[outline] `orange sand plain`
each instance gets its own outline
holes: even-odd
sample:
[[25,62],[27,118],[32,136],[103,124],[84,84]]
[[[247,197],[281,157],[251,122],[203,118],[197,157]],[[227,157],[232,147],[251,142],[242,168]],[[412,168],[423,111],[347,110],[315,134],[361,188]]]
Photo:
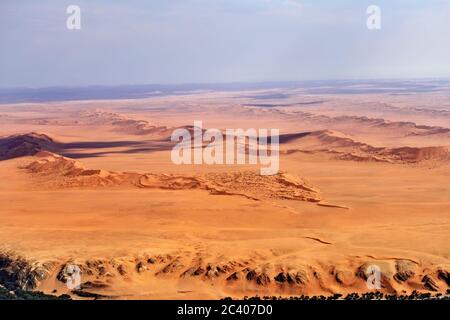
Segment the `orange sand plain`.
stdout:
[[[0,221],[0,255],[5,262],[26,261],[30,289],[59,294],[68,293],[76,297],[61,280],[61,272],[68,263],[81,266],[82,291],[99,294],[107,298],[144,299],[239,298],[256,295],[282,296],[366,292],[366,266],[377,265],[382,269],[382,291],[400,294],[414,291],[445,293],[449,287],[450,257],[450,91],[413,96],[363,95],[332,95],[313,97],[294,91],[284,104],[293,103],[290,107],[277,106],[278,100],[263,100],[275,106],[268,108],[249,105],[254,101],[245,93],[210,92],[131,100],[56,102],[0,105]],[[203,128],[279,128],[282,136],[279,176],[265,179],[258,175],[259,167],[247,165],[173,165],[170,159],[171,142],[166,139],[176,127],[193,125],[193,120],[203,120]],[[323,102],[308,105],[311,99]],[[239,176],[240,183],[229,182]]]

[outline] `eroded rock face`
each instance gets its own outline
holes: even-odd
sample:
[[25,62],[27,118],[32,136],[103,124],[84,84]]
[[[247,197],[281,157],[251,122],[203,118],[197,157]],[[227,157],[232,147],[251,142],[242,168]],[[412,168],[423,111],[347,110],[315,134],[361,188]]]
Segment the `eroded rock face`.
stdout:
[[337,270],[335,273],[335,279],[337,283],[344,286],[348,286],[354,283],[354,274],[351,272],[347,270]]
[[236,272],[232,273],[229,277],[228,276],[226,280],[229,281],[237,281],[242,279],[243,277],[242,273],[240,272]]
[[0,284],[4,285],[5,287],[13,289],[32,290],[38,286],[40,282],[48,278],[54,266],[54,264],[50,262],[44,263],[33,263],[24,259],[24,258],[13,255],[14,254],[0,253]]
[[0,282],[8,288],[12,288],[17,287],[23,289],[27,289],[33,285],[28,280],[28,275],[31,269],[31,267],[27,261],[21,260],[17,260],[15,261],[6,256],[2,256],[0,259]]
[[155,274],[158,275],[170,273],[174,273],[176,271],[178,271],[184,267],[184,265],[178,260],[174,260],[166,265],[159,271]]
[[122,276],[126,276],[128,273],[128,269],[125,265],[121,264],[117,267],[117,269],[118,273]]
[[219,270],[221,269],[210,264],[208,264],[206,268],[205,277],[210,278],[215,278],[219,276],[221,272]]
[[438,291],[439,289],[439,287],[436,282],[434,278],[433,280],[433,277],[429,275],[425,275],[422,279],[423,284],[425,289],[432,291]]
[[201,266],[195,266],[188,269],[181,274],[180,277],[186,277],[190,276],[192,277],[199,276],[205,273],[205,269]]
[[396,263],[396,271],[397,271],[394,275],[394,279],[399,282],[403,282],[409,279],[415,275],[416,273],[417,265],[411,261],[407,260],[398,260]]
[[[291,264],[269,263],[265,260],[257,261],[253,258],[244,260],[232,260],[222,263],[218,263],[218,257],[212,257],[211,262],[197,255],[186,257],[178,253],[171,255],[147,255],[131,258],[120,258],[108,260],[97,259],[87,260],[76,264],[81,272],[80,284],[74,289],[69,288],[73,294],[81,295],[88,294],[108,294],[114,285],[114,281],[122,279],[133,282],[134,277],[144,272],[149,276],[164,279],[182,278],[186,281],[207,281],[216,285],[226,284],[233,288],[254,294],[268,290],[282,294],[297,292],[303,292],[311,287],[341,288],[345,290],[352,288],[366,288],[362,284],[371,274],[369,268],[374,262],[363,263],[360,267],[353,269],[340,265],[301,265],[295,266]],[[397,294],[400,286],[407,290],[410,282],[411,292],[417,288],[417,283],[422,283],[424,290],[435,292],[445,292],[445,284],[448,284],[448,272],[443,266],[432,270],[428,266],[422,267],[413,261],[400,259],[396,260],[376,261],[381,271],[381,292]],[[72,267],[75,263],[71,261],[63,263],[31,263],[19,257],[0,255],[0,285],[5,285],[9,288],[22,288],[28,290],[38,287],[40,283],[55,276],[60,281],[66,284],[73,279],[74,271]]]
[[373,274],[375,270],[379,270],[381,279],[389,280],[393,278],[394,274],[396,274],[396,269],[394,264],[390,262],[384,261],[375,261],[373,262],[369,262],[365,263],[358,268],[356,272],[356,276],[364,280],[366,280]]
[[147,264],[141,261],[136,264],[136,269],[138,273],[141,273],[147,270]]
[[286,283],[290,285],[304,285],[308,283],[309,279],[309,278],[306,272],[302,271],[292,271],[288,272],[281,272],[277,274],[274,278],[275,281],[285,284]]
[[248,270],[246,276],[247,281],[250,281],[255,283],[258,285],[263,286],[267,286],[271,281],[270,276],[265,272],[249,269]]
[[446,282],[447,286],[449,286],[450,288],[450,272],[444,269],[439,269],[438,272],[438,278]]
[[[62,267],[57,275],[57,279],[62,282],[66,284],[69,284],[76,275],[79,275],[81,278],[82,270],[79,266],[69,263],[67,264],[66,264]],[[76,283],[73,284],[77,285]]]

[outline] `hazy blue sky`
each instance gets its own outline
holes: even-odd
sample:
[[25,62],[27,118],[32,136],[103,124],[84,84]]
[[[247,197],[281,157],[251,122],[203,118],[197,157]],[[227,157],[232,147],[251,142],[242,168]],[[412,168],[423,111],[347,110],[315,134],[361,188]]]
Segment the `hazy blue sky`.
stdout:
[[[27,86],[37,87],[59,85],[170,83],[299,80],[324,79],[423,77],[450,77],[450,0],[211,0],[130,0],[126,1],[102,0],[0,0],[0,87]],[[374,3],[382,8],[382,30],[372,32],[366,28],[366,7]],[[82,30],[71,31],[66,28],[66,6],[73,4],[81,6]]]

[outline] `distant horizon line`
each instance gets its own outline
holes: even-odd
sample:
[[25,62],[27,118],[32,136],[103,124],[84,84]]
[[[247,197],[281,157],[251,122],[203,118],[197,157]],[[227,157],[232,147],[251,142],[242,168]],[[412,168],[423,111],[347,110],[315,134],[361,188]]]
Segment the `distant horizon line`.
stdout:
[[397,77],[375,78],[351,78],[319,79],[297,80],[273,80],[251,81],[226,81],[204,82],[187,82],[165,83],[133,83],[111,84],[87,84],[83,85],[79,84],[75,85],[56,85],[34,86],[0,86],[0,90],[9,90],[28,89],[32,90],[65,88],[70,89],[94,88],[129,87],[162,86],[161,87],[193,86],[209,86],[232,85],[260,85],[287,84],[308,83],[331,82],[354,82],[399,81],[450,81],[450,76],[446,77]]
[[[137,84],[66,86],[0,88],[0,104],[17,103],[63,101],[100,100],[141,99],[165,96],[188,94],[196,92],[248,92],[262,90],[272,90],[281,89],[286,90],[301,89],[307,94],[359,94],[363,93],[370,94],[382,93],[401,94],[409,94],[448,90],[450,86],[450,78],[426,77],[428,78],[394,78],[360,79],[310,80],[243,82],[190,83],[168,84]],[[278,99],[285,98],[289,93],[278,93]],[[267,95],[257,99],[270,99]]]

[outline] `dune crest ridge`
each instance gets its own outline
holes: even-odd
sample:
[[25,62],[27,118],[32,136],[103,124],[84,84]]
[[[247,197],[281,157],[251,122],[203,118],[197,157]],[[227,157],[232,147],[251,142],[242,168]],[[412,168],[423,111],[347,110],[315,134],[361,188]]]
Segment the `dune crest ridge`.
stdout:
[[148,189],[156,188],[170,190],[183,190],[196,189],[205,190],[214,195],[233,195],[242,196],[253,200],[282,199],[315,202],[320,202],[319,190],[311,186],[303,179],[295,175],[283,173],[271,176],[262,176],[255,171],[210,173],[191,175],[144,173],[116,172],[98,169],[86,169],[81,162],[46,151],[40,151],[35,154],[35,159],[22,167],[40,179],[43,184],[61,187],[88,187],[124,186]]
[[450,160],[450,148],[445,146],[415,147],[400,147],[396,148],[376,147],[370,145],[356,140],[350,136],[335,130],[323,130],[304,133],[286,135],[280,139],[285,144],[283,152],[289,154],[297,152],[324,153],[330,154],[335,158],[340,160],[384,162],[402,164],[419,163],[425,161],[429,161],[446,162]]
[[5,160],[25,156],[33,155],[37,153],[42,150],[55,150],[57,143],[54,139],[47,135],[42,133],[33,132],[29,133],[23,134],[18,134],[10,136],[0,138],[0,160]]

